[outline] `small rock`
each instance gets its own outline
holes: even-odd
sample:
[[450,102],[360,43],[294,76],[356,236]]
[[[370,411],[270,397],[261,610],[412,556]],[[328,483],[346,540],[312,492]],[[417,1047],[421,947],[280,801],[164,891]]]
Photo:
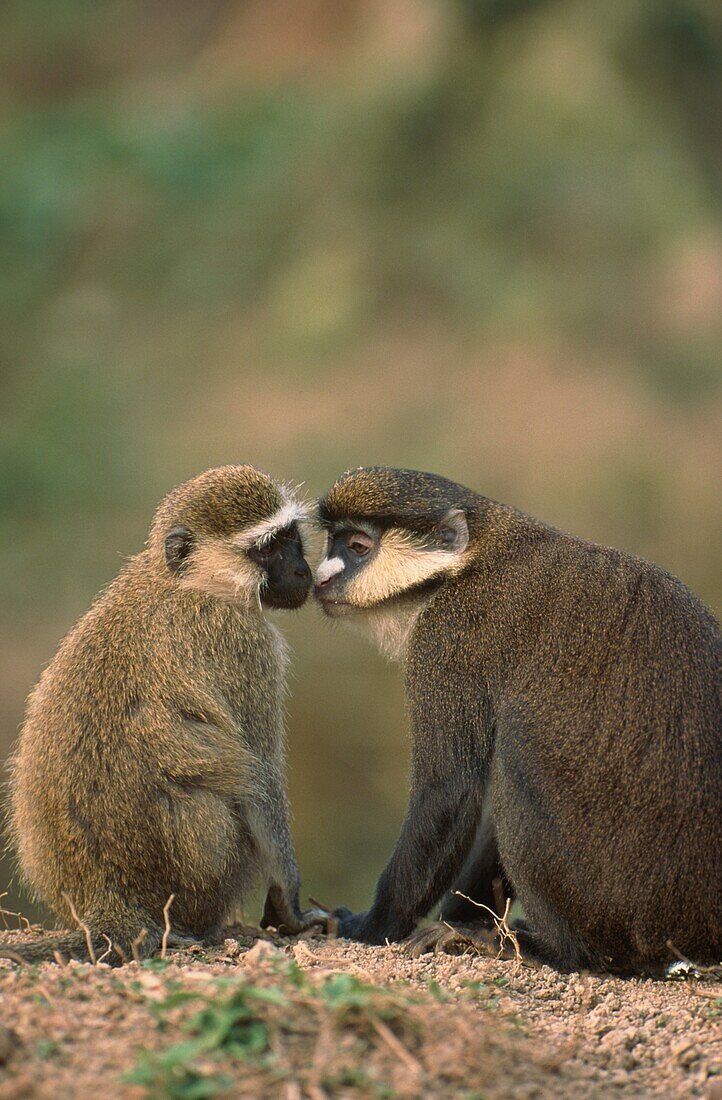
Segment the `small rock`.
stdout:
[[624,1045],[628,1050],[632,1050],[638,1043],[642,1041],[643,1037],[638,1030],[631,1028],[624,1031]]
[[282,954],[281,950],[268,940],[259,939],[242,957],[241,961],[246,965],[254,965],[270,958],[279,958]]
[[687,1067],[697,1060],[699,1053],[690,1041],[686,1039],[682,1039],[671,1046],[670,1051],[675,1060],[683,1067]]
[[310,949],[304,941],[297,941],[292,948],[292,953],[299,966],[315,966],[319,963],[319,959]]
[[241,946],[236,939],[230,938],[225,938],[223,944],[226,954],[230,958],[237,958],[241,953]]

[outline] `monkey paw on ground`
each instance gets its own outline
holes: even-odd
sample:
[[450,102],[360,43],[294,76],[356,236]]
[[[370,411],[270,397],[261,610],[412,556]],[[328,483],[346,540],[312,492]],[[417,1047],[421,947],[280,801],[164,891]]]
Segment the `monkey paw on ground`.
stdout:
[[279,935],[288,937],[301,936],[307,933],[323,934],[327,932],[329,916],[327,912],[313,908],[299,914],[282,918],[269,919],[265,918],[261,921],[261,928],[263,932],[274,931]]
[[[382,946],[390,942],[385,929],[374,922],[367,911],[354,913],[346,907],[342,906],[333,910],[332,916],[336,922],[336,935],[341,938],[347,939],[373,946]],[[399,937],[391,935],[391,939],[395,941]]]
[[327,911],[314,907],[303,912],[300,917],[300,927],[296,928],[295,934],[302,934],[305,932],[314,931],[324,933],[327,931],[329,915]]
[[450,922],[438,921],[419,928],[404,941],[404,950],[412,957],[417,958],[426,953],[458,955],[469,953],[474,953],[494,958],[514,958],[516,953],[508,947],[502,947],[497,933],[481,924],[454,924]]

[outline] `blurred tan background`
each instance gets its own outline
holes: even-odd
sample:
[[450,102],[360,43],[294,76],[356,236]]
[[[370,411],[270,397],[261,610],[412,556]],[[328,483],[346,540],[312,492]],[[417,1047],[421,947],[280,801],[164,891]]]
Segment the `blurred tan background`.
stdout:
[[[213,464],[247,460],[318,495],[349,466],[379,462],[435,470],[582,535],[645,555],[678,574],[720,613],[722,345],[722,13],[716,0],[273,0],[5,0],[0,17],[0,528],[0,756],[9,752],[21,720],[24,698],[61,637],[128,555],[141,548],[155,503],[174,483]],[[290,783],[305,890],[330,903],[365,904],[396,835],[406,799],[406,742],[400,674],[361,640],[329,625],[312,606],[280,620],[296,655],[289,711]],[[6,902],[37,913],[14,885]],[[0,892],[10,876],[8,862],[0,867]]]

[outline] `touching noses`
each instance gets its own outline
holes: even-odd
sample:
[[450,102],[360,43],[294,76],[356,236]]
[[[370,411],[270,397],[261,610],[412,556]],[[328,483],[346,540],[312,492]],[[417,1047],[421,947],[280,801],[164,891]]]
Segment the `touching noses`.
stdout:
[[338,557],[324,558],[319,564],[316,570],[315,577],[315,585],[318,590],[328,585],[330,581],[344,570],[344,562]]

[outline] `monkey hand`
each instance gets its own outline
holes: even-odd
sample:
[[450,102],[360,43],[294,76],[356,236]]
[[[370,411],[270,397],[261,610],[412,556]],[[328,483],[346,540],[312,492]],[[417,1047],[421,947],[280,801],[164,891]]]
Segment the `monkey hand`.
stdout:
[[329,912],[316,908],[311,908],[298,914],[297,919],[297,926],[294,930],[294,935],[312,928],[316,928],[326,933],[328,924]]
[[317,927],[326,932],[329,913],[319,908],[312,908],[302,912],[297,904],[291,904],[283,894],[276,888],[271,887],[268,892],[260,925],[263,929],[274,928],[281,934],[287,934],[296,935],[312,927]]
[[339,907],[333,911],[332,915],[338,922],[338,929],[337,933],[338,937],[374,945],[382,945],[386,943],[386,937],[381,930],[375,927],[371,920],[369,912],[362,912],[355,914],[346,907]]

